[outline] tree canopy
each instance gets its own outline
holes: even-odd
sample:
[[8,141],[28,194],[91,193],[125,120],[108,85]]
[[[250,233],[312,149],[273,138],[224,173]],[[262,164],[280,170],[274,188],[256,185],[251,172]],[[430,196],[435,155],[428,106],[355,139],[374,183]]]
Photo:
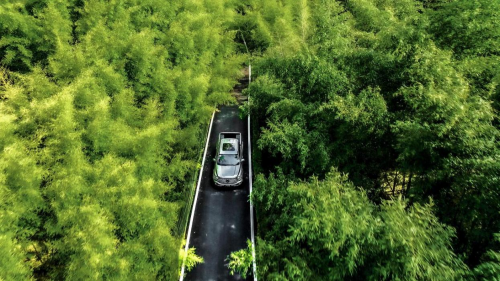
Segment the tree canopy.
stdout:
[[[212,111],[218,106],[236,101],[229,93],[241,75],[240,67],[251,56],[255,79],[249,87],[250,102],[243,107],[252,116],[256,181],[252,199],[257,210],[258,237],[256,250],[259,274],[265,280],[498,280],[500,217],[500,140],[500,0],[278,0],[186,0],[166,1],[42,0],[4,0],[0,6],[0,266],[0,280],[97,279],[172,280],[178,278],[179,249],[182,244],[181,210],[188,207],[190,182],[197,168],[204,134]],[[240,251],[231,255],[230,266],[239,270],[250,263],[248,252]],[[193,265],[201,261],[191,249],[188,254]]]
[[305,181],[291,182],[280,172],[276,175],[271,173],[269,177],[258,176],[255,183],[255,192],[252,197],[256,207],[259,221],[258,260],[258,276],[264,280],[460,280],[465,272],[466,267],[450,248],[451,240],[454,234],[451,228],[442,224],[432,213],[432,204],[408,206],[404,200],[399,199],[385,201],[377,206],[370,202],[365,193],[357,189],[339,171],[331,170],[322,181],[315,178]]
[[0,241],[1,247],[0,280],[39,280],[173,280],[178,278],[178,256],[183,234],[176,232],[180,209],[189,199],[183,197],[196,168],[201,142],[212,111],[216,106],[233,101],[229,93],[238,78],[243,57],[235,53],[234,32],[227,27],[235,13],[231,3],[223,1],[128,1],[106,1],[96,0],[74,1],[37,1],[25,0],[3,2],[0,6],[0,59],[3,67],[0,71]]
[[[498,47],[499,1],[414,1],[368,1],[362,0],[340,1],[319,0],[311,1],[246,1],[238,27],[247,34],[247,42],[256,56],[253,68],[256,79],[249,89],[252,102],[247,106],[254,122],[253,133],[257,144],[254,158],[257,172],[268,174],[280,170],[286,179],[304,181],[313,176],[323,181],[332,167],[348,175],[349,181],[361,189],[378,208],[402,204],[407,212],[400,215],[401,220],[412,217],[410,208],[428,208],[425,217],[435,214],[440,224],[456,229],[456,235],[448,235],[443,246],[473,269],[498,250],[494,235],[500,231],[500,205],[498,201],[500,166],[498,107],[499,88]],[[260,208],[255,206],[262,214],[258,213],[261,251],[267,252],[266,247],[274,247],[288,236],[276,234],[275,240],[267,241],[265,233],[275,228],[261,223],[272,211]],[[405,277],[387,276],[379,278],[413,280],[439,278],[412,275],[407,267]],[[311,272],[304,265],[298,272],[310,274],[338,269],[333,265]],[[275,267],[264,275],[281,274],[284,264]],[[381,264],[392,257],[377,255]],[[316,194],[327,202],[331,199],[328,195]],[[292,258],[301,259],[304,253],[296,252]],[[285,279],[295,279],[293,275],[278,275]],[[259,263],[266,265],[272,263],[264,258]],[[433,201],[433,207],[422,207]],[[323,224],[329,217],[320,217]],[[325,256],[317,252],[316,258]]]

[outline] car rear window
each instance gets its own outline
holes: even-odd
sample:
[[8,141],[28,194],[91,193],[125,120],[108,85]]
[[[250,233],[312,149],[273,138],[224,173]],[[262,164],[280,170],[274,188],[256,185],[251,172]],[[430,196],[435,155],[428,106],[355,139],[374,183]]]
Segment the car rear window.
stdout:
[[238,140],[236,139],[223,139],[221,142],[220,150],[220,154],[238,154]]
[[236,151],[236,150],[235,146],[231,143],[223,143],[223,151]]

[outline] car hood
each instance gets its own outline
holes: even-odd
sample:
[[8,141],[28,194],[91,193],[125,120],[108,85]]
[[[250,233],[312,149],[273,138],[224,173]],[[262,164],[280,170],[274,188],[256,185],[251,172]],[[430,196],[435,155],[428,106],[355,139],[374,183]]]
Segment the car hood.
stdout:
[[229,166],[216,165],[216,170],[218,177],[225,178],[233,178],[237,176],[239,172],[240,168],[241,165],[239,164],[237,165],[227,165]]

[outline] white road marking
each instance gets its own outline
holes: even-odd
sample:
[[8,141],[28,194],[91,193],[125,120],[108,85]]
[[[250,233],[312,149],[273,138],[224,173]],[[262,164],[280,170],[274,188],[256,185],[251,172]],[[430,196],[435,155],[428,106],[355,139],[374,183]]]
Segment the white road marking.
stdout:
[[[256,263],[255,246],[254,224],[253,209],[253,205],[251,201],[250,202],[250,212],[251,234],[252,251],[253,263],[253,273],[254,281],[257,281]],[[251,129],[250,124],[251,126],[250,119],[250,112],[249,110],[248,121],[248,149],[249,171],[249,192],[250,196],[252,193],[252,170],[251,149]],[[249,64],[249,87],[251,83],[251,64]],[[248,102],[250,105],[250,94],[248,97]]]
[[203,158],[199,175],[196,192],[193,204],[191,215],[186,242],[185,249],[185,254],[181,268],[180,281],[183,281],[185,268],[185,263],[189,246],[190,239],[193,222],[196,206],[196,204],[200,187],[201,179],[203,174],[203,170],[206,157],[209,140],[211,133],[214,118],[215,112],[215,110],[212,115],[211,121],[209,126],[209,130],[204,151]]

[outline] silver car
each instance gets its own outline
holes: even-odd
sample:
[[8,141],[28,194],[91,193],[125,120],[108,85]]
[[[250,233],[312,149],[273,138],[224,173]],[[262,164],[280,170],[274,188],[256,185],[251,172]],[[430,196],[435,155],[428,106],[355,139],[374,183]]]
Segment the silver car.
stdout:
[[223,132],[219,134],[219,138],[216,147],[216,156],[214,159],[215,165],[213,173],[213,178],[215,185],[220,186],[228,187],[241,185],[243,181],[243,171],[242,162],[245,160],[242,158],[243,152],[243,143],[241,139],[241,133],[237,132]]

